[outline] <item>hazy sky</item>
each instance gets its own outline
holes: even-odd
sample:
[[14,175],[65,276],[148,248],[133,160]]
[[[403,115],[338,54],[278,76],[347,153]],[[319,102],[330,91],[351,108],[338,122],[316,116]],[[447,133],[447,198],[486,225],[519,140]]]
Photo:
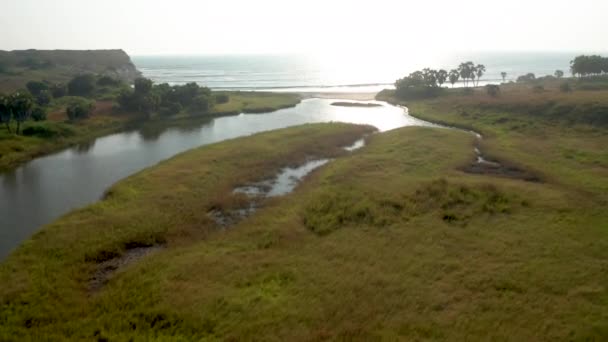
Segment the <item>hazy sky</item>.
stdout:
[[539,50],[604,51],[608,49],[608,20],[604,19],[608,11],[608,0],[468,0],[454,1],[422,0],[418,1],[396,0],[310,0],[302,1],[280,0],[179,0],[163,1],[141,0],[0,0],[0,49],[85,49],[122,48],[131,54],[192,54],[308,52],[328,56],[349,53],[366,55],[374,45],[376,53],[441,52],[479,50]]

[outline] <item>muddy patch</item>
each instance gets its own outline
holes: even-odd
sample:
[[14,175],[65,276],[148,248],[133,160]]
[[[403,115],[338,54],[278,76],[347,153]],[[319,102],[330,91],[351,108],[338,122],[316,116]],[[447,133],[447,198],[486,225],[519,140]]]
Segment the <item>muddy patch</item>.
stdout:
[[235,209],[222,209],[214,208],[207,213],[208,217],[212,219],[219,227],[229,227],[254,214],[261,205],[264,200],[268,198],[284,196],[292,192],[308,174],[326,164],[331,160],[329,159],[318,159],[311,160],[300,166],[294,168],[290,167],[283,168],[274,179],[262,181],[235,188],[233,194],[246,196],[247,201],[245,205]]
[[[487,160],[482,154],[478,146],[474,148],[476,155],[476,160],[462,170],[465,172],[473,174],[491,175],[523,180],[531,182],[539,182],[542,180],[538,176],[514,166],[502,164],[495,161]],[[478,135],[478,140],[482,137]]]
[[165,247],[161,245],[155,245],[153,246],[140,246],[129,248],[120,256],[107,260],[96,265],[96,270],[89,280],[89,287],[90,291],[94,292],[98,291],[105,286],[108,282],[117,272],[149,255],[158,251]]

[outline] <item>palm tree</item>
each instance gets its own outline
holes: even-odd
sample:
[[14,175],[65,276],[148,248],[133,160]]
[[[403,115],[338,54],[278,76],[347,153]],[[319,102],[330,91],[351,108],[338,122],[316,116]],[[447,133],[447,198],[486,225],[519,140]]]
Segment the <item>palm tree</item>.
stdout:
[[468,79],[473,79],[475,67],[473,62],[469,61],[470,62],[462,63],[460,64],[459,69],[460,77],[464,80],[466,88],[468,84]]
[[484,65],[480,64],[478,64],[475,68],[475,70],[477,78],[477,85],[479,85],[479,82],[481,78],[484,74],[486,70],[486,68]]
[[455,69],[454,69],[449,72],[449,81],[452,85],[452,89],[453,88],[455,83],[460,79],[460,74],[459,70]]
[[503,78],[503,83],[507,82],[506,81],[507,73],[505,72],[501,72],[502,80]]
[[436,76],[437,82],[440,87],[445,83],[448,78],[449,75],[447,71],[443,69],[439,69],[441,70],[437,71]]
[[30,116],[34,105],[34,101],[31,95],[24,93],[17,93],[10,97],[9,103],[13,117],[17,123],[16,133],[19,134],[20,130],[21,123],[26,121]]
[[9,101],[9,97],[0,94],[0,123],[4,123],[9,134],[10,132],[11,134],[10,124],[12,113],[11,114],[11,109]]

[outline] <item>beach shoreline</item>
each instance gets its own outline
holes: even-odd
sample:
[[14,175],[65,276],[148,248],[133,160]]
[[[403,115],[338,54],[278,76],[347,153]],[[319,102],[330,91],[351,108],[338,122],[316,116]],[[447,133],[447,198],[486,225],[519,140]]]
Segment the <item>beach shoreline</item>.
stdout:
[[341,99],[345,100],[366,101],[370,101],[375,100],[375,98],[378,93],[376,92],[352,92],[354,93],[346,92],[298,92],[302,99],[316,98],[325,99]]

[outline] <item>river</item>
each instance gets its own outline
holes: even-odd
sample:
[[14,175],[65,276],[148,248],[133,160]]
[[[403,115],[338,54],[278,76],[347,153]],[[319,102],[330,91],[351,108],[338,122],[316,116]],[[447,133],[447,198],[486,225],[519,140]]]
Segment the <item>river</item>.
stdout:
[[255,133],[308,123],[339,121],[372,125],[383,131],[405,126],[426,126],[430,124],[407,115],[404,109],[384,103],[380,107],[366,108],[332,106],[333,99],[307,99],[295,107],[264,114],[245,114],[216,118],[186,127],[176,127],[153,131],[143,129],[119,133],[99,138],[87,144],[73,147],[57,153],[36,159],[12,171],[0,175],[0,259],[6,257],[13,249],[43,226],[74,209],[82,207],[99,200],[106,189],[121,179],[184,151],[197,147]]

